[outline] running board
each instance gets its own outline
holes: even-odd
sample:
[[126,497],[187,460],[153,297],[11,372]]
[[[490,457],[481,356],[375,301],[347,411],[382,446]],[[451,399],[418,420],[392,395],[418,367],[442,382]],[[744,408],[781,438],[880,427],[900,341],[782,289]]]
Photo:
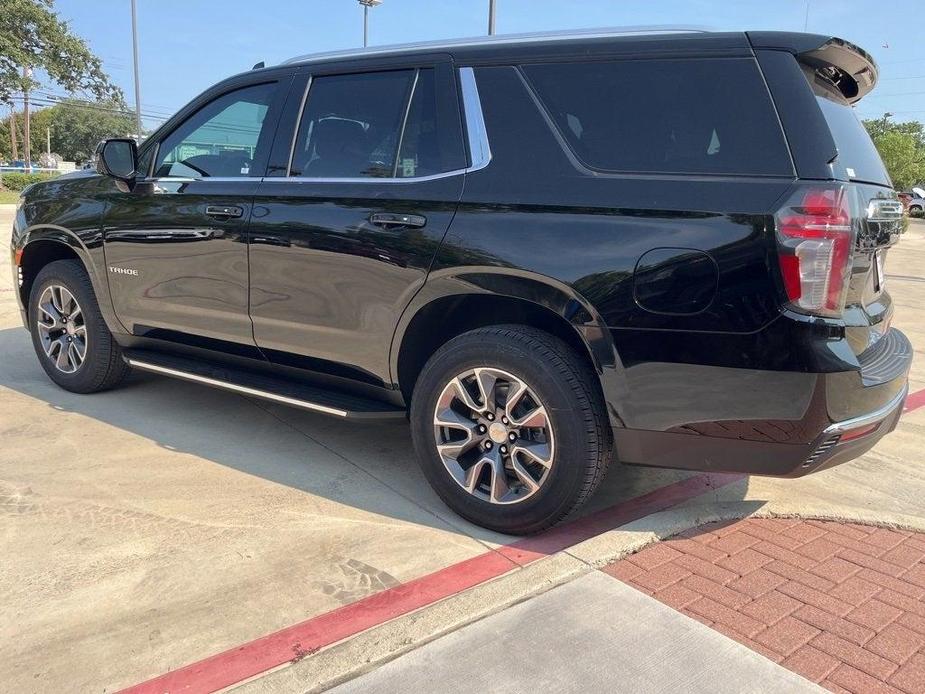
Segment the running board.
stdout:
[[146,371],[206,385],[311,411],[348,419],[394,419],[406,417],[406,410],[390,403],[290,381],[267,375],[213,365],[197,360],[126,349],[124,359],[131,367]]

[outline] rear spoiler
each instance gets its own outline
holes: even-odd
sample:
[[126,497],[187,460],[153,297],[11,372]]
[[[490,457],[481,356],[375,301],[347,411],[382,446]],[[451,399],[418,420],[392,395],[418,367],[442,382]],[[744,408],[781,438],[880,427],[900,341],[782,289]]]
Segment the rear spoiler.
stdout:
[[872,90],[876,84],[878,77],[878,68],[872,56],[859,47],[840,38],[822,35],[781,32],[746,32],[753,49],[765,49],[786,51],[795,55],[799,62],[813,69],[822,76],[834,83],[849,103],[855,103]]

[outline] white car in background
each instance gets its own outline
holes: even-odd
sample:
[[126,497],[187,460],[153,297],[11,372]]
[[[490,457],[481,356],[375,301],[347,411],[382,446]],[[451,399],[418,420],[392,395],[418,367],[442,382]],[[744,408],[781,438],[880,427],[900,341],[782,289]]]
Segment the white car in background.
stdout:
[[913,197],[907,201],[907,210],[910,212],[916,212],[921,213],[925,212],[925,189],[914,187],[911,191]]

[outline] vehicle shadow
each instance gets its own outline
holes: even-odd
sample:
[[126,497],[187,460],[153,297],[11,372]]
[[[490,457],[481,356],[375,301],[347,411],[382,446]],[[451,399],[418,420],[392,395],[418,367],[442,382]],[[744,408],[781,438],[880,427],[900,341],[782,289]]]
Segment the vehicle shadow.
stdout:
[[[0,386],[42,402],[57,412],[73,412],[148,439],[173,452],[181,452],[312,495],[378,515],[460,533],[487,545],[511,543],[516,538],[488,531],[463,520],[448,509],[427,484],[415,462],[408,425],[404,420],[372,423],[352,423],[174,379],[136,372],[117,390],[91,395],[77,395],[60,389],[49,380],[37,362],[27,333],[21,328],[0,329]],[[622,503],[635,499],[635,517],[666,508],[685,499],[662,496],[655,490],[675,489],[693,477],[692,473],[614,464],[596,494],[576,519],[555,530],[516,544],[541,553],[551,552],[628,521],[619,512]],[[746,478],[727,478],[713,476],[722,488],[722,502],[741,501],[747,488]],[[711,491],[708,479],[701,493]],[[144,489],[136,486],[133,492],[144,495]],[[650,507],[639,499],[653,499]]]

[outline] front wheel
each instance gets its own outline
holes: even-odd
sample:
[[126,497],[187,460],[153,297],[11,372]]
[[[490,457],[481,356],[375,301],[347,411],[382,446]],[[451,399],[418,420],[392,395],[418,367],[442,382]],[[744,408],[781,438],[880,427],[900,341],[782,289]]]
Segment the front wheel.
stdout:
[[79,393],[91,393],[111,388],[120,382],[129,370],[102,316],[89,278],[82,264],[75,260],[60,260],[48,264],[38,273],[30,292],[28,318],[33,345],[41,365],[51,380],[64,389]]
[[566,343],[551,335],[525,326],[505,325],[482,328],[460,335],[441,347],[426,364],[415,387],[411,409],[412,434],[419,462],[426,477],[443,500],[460,515],[481,526],[506,533],[523,534],[535,533],[559,522],[585,502],[604,476],[612,452],[612,435],[602,399],[592,371]]

